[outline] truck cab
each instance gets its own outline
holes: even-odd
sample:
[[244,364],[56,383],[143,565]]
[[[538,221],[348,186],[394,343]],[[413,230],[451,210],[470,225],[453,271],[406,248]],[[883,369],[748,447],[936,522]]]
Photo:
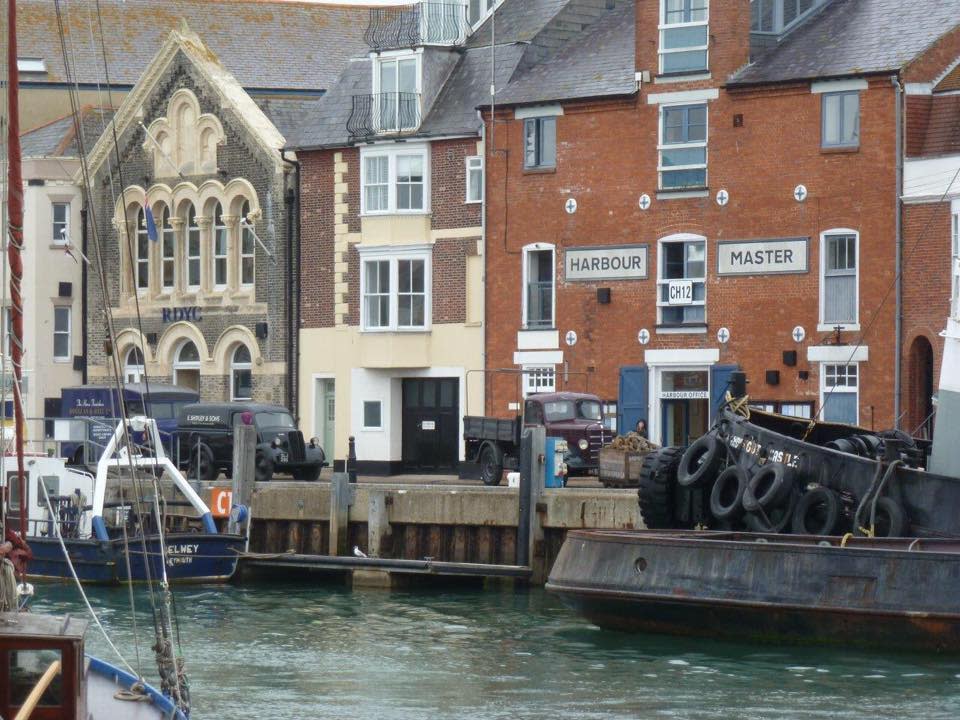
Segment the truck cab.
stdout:
[[486,485],[499,485],[504,469],[516,469],[519,465],[520,444],[523,428],[544,427],[548,437],[559,437],[567,441],[568,451],[565,460],[570,475],[596,474],[600,449],[613,438],[613,433],[605,428],[602,421],[602,404],[597,396],[585,393],[555,392],[530,395],[524,401],[522,414],[511,421],[489,417],[469,416],[464,417],[465,464],[478,466],[479,476]]

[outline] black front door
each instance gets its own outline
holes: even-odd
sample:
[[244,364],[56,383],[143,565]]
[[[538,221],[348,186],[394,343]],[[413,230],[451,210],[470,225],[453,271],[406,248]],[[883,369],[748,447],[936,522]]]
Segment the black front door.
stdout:
[[402,459],[405,470],[423,472],[447,472],[455,469],[458,461],[459,413],[459,381],[455,378],[403,379]]

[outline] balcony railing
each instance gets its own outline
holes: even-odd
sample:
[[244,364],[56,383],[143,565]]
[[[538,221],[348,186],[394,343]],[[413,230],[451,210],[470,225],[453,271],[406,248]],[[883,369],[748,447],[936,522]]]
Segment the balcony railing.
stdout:
[[465,42],[469,29],[466,4],[454,2],[421,2],[417,4],[401,7],[371,8],[369,23],[364,35],[365,40],[370,47],[376,50],[431,45],[456,46]]
[[544,329],[553,327],[553,281],[530,281],[527,285],[527,314],[525,326],[528,329]]
[[367,137],[379,134],[393,134],[416,131],[421,123],[420,93],[388,92],[368,95],[352,96],[352,110],[346,126],[351,137]]

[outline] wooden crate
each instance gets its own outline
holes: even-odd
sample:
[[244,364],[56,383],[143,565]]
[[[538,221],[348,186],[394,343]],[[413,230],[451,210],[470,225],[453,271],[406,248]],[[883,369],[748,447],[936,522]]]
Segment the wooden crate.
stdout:
[[641,466],[644,458],[647,453],[643,452],[629,452],[609,447],[601,449],[599,456],[599,478],[602,484],[607,487],[634,487],[638,485]]

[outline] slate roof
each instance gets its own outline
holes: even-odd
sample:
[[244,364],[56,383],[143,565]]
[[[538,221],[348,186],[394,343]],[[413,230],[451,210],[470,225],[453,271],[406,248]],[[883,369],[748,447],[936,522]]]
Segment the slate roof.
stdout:
[[489,46],[491,42],[491,34],[495,32],[496,43],[501,44],[531,41],[543,28],[546,23],[555,16],[568,4],[571,0],[508,0],[499,7],[493,16],[485,21],[471,36],[467,42],[467,47]]
[[302,124],[305,118],[315,115],[319,112],[320,99],[260,97],[253,97],[254,101],[280,132],[286,138]]
[[727,84],[732,86],[868,74],[900,69],[931,45],[942,35],[955,27],[960,17],[960,0],[834,0],[818,14],[785,38],[780,44],[734,75]]
[[631,3],[619,7],[589,27],[581,36],[569,41],[546,61],[534,66],[514,80],[497,98],[501,104],[521,104],[555,100],[632,94],[636,92],[635,71],[635,30],[634,7]]
[[[317,92],[333,85],[349,56],[367,49],[362,37],[369,18],[368,8],[300,2],[280,2],[239,0],[100,0],[111,83],[133,86],[172,30],[180,29],[183,18],[248,90],[284,89]],[[18,4],[18,56],[44,58],[48,72],[23,74],[22,82],[58,83],[66,81],[54,3],[50,0],[21,0]],[[105,82],[94,0],[75,1],[61,4],[71,54],[75,54],[75,79],[81,83]],[[91,44],[91,29],[98,42]]]
[[[68,115],[21,135],[20,140],[23,157],[79,157],[79,150],[72,115]],[[84,143],[88,151],[92,148],[113,116],[112,110],[102,108],[86,107],[81,112]]]

